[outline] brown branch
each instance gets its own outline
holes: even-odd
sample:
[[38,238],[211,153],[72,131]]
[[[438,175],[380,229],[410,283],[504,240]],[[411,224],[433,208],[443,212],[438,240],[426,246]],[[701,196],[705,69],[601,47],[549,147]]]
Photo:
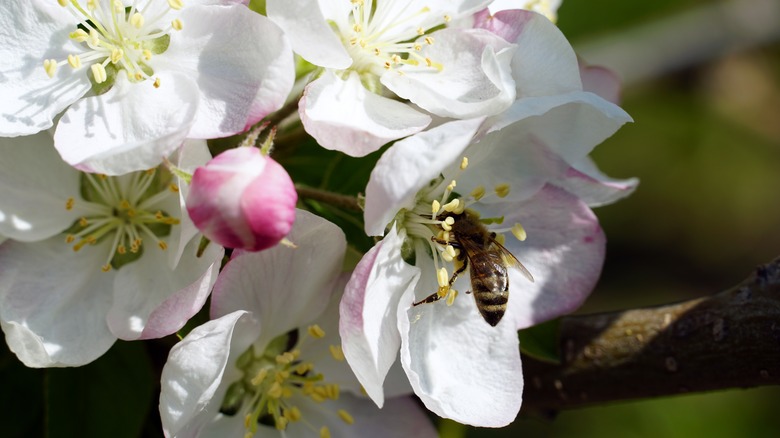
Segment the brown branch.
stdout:
[[339,194],[319,189],[308,187],[302,185],[296,184],[295,188],[300,198],[304,198],[311,199],[329,204],[333,206],[356,212],[362,212],[362,209],[358,203],[358,199],[353,196]]
[[561,365],[553,365],[524,357],[524,373],[526,384],[524,395],[524,411],[547,412],[615,401],[730,388],[741,388],[780,384],[780,258],[768,264],[758,267],[752,275],[735,287],[712,296],[659,307],[563,318],[560,330],[560,349]]

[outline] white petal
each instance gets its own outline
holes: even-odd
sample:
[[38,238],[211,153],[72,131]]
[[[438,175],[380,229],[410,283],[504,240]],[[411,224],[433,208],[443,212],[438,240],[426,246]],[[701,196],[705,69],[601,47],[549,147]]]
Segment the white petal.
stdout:
[[77,168],[85,171],[115,175],[156,167],[167,156],[181,145],[191,126],[197,107],[198,88],[192,79],[182,75],[160,73],[155,76],[161,79],[160,88],[155,88],[150,80],[132,84],[123,73],[119,73],[113,87],[104,94],[83,99],[69,108],[60,120],[54,135],[55,146],[65,161]]
[[553,183],[575,195],[592,208],[610,204],[628,196],[634,192],[639,182],[638,178],[618,179],[610,178],[601,172],[590,158],[586,156],[584,160],[569,168],[564,178]]
[[492,205],[493,210],[479,210],[485,214],[505,215],[504,225],[508,227],[516,223],[521,223],[527,233],[527,240],[519,242],[507,234],[506,246],[533,275],[535,282],[531,283],[515,270],[510,270],[510,295],[506,319],[515,319],[518,330],[573,311],[580,306],[593,289],[600,274],[605,254],[605,237],[596,217],[586,204],[564,190],[552,186],[548,186],[532,199],[520,204]]
[[366,199],[364,216],[366,233],[371,236],[381,236],[385,228],[401,208],[411,208],[419,190],[427,185],[451,164],[460,161],[463,152],[471,141],[482,120],[481,118],[446,123],[398,142],[383,154],[372,171],[366,190]]
[[534,136],[540,143],[545,144],[569,163],[579,162],[598,144],[616,132],[624,123],[632,121],[631,117],[619,107],[589,92],[575,92],[556,96],[523,98],[518,100],[506,111],[498,116],[492,117],[484,124],[488,133],[515,124],[521,124],[511,129],[524,130]]
[[167,262],[168,254],[150,242],[145,244],[144,253],[139,259],[121,267],[117,272],[114,288],[114,303],[108,315],[107,320],[112,332],[119,338],[129,340],[164,336],[173,333],[182,327],[203,305],[216,279],[216,275],[224,250],[217,245],[210,245],[201,257],[196,256],[199,240],[194,238],[187,246],[180,262],[173,271]]
[[[169,48],[160,59],[159,67],[173,70],[195,79],[198,85],[200,102],[188,138],[212,138],[229,136],[242,131],[282,106],[292,87],[295,76],[291,46],[281,31],[273,22],[241,5],[230,7],[189,7],[181,11],[181,20],[186,23],[183,29],[172,36]],[[240,44],[241,41],[256,41],[262,44]]]
[[345,81],[340,79],[330,71],[325,71],[322,76],[307,86],[303,97],[299,103],[299,112],[306,131],[315,138],[320,145],[328,149],[341,151],[351,156],[362,156],[375,151],[387,142],[413,134],[425,128],[430,122],[430,117],[413,109],[405,104],[370,92],[361,84],[358,74],[353,72]]
[[43,67],[44,59],[66,60],[68,54],[84,51],[68,38],[68,34],[75,30],[76,23],[72,15],[54,2],[43,0],[30,0],[17,2],[5,1],[0,8],[0,29],[3,29],[0,57],[4,61],[0,68],[0,93],[3,97],[0,106],[0,136],[29,135],[51,127],[55,116],[86,93],[92,87],[85,68],[74,71],[67,65],[59,67],[54,77],[50,79]]
[[[398,328],[401,333],[401,361],[416,395],[421,399],[427,408],[438,415],[465,424],[486,427],[502,427],[512,422],[519,411],[522,399],[523,379],[516,330],[513,324],[502,321],[495,327],[490,326],[479,314],[472,296],[463,294],[457,298],[452,306],[447,306],[444,300],[411,307],[412,302],[437,289],[432,275],[422,277],[417,287],[417,297],[410,289],[401,299],[398,309]],[[455,286],[465,293],[467,285],[464,281]]]
[[197,436],[201,428],[210,421],[217,413],[227,388],[231,382],[223,378],[227,367],[228,375],[233,368],[227,365],[234,363],[238,356],[245,351],[249,344],[242,336],[234,337],[234,333],[246,332],[248,327],[245,311],[237,311],[197,327],[171,349],[168,359],[162,371],[160,402],[159,406],[163,429],[166,436],[187,437]]
[[287,32],[287,36],[291,41],[293,50],[310,63],[322,67],[336,69],[345,69],[351,65],[352,60],[339,39],[327,23],[320,8],[315,7],[316,3],[309,0],[267,0],[266,5],[268,17]]
[[263,346],[274,337],[312,322],[324,311],[330,299],[333,285],[341,268],[346,246],[344,234],[337,226],[313,214],[298,209],[294,226],[288,237],[298,248],[292,248],[282,245],[263,251],[251,253],[244,252],[234,257],[223,269],[215,286],[211,306],[211,317],[218,317],[236,310],[244,309],[249,311],[260,321],[262,329],[257,344]]
[[352,369],[368,395],[378,406],[382,406],[384,400],[383,383],[390,367],[395,362],[400,342],[399,334],[396,328],[396,308],[399,298],[404,292],[413,288],[419,276],[419,269],[406,264],[400,256],[404,235],[397,235],[393,226],[387,236],[365,255],[354,271],[352,277],[346,287],[340,307],[340,332],[344,354]]
[[571,46],[559,29],[545,17],[535,13],[526,12],[519,15],[517,25],[522,31],[514,41],[517,46],[512,62],[512,74],[515,80],[518,98],[537,96],[547,96],[583,90],[576,56]]
[[400,69],[387,71],[380,79],[383,84],[398,95],[411,101],[428,111],[437,115],[456,118],[469,118],[496,114],[506,109],[515,99],[514,83],[509,65],[512,58],[513,46],[490,32],[479,29],[446,29],[435,32],[432,36],[436,39],[435,45],[424,45],[420,55],[443,65],[441,69],[404,66]]
[[69,198],[80,200],[79,173],[63,161],[54,149],[51,134],[47,131],[35,135],[16,138],[0,138],[0,183],[3,193],[0,199],[0,234],[21,241],[35,241],[44,239],[58,234],[70,226],[79,216],[79,210],[65,210],[66,203]]
[[29,367],[78,366],[91,362],[107,351],[117,338],[110,333],[105,321],[105,316],[111,304],[114,274],[101,272],[100,267],[104,262],[109,247],[105,244],[87,246],[76,252],[59,236],[43,241],[34,243],[4,242],[0,248],[0,320],[10,349]]

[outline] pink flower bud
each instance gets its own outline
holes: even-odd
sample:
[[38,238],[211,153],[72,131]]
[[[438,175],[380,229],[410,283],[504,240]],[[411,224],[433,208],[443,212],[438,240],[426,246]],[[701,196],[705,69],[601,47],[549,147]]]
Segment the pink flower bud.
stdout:
[[297,196],[292,180],[283,168],[272,159],[263,155],[258,148],[240,147],[223,152],[195,171],[186,203],[189,215],[196,226],[207,238],[226,247],[257,251],[274,246],[289,233],[294,221]]

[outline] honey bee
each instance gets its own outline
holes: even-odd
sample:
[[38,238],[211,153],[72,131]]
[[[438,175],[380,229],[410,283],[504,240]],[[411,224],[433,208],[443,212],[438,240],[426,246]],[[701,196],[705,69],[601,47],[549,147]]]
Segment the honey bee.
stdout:
[[[458,276],[469,266],[471,285],[477,307],[484,320],[493,327],[497,325],[506,311],[509,294],[509,284],[508,267],[515,268],[530,281],[534,281],[531,274],[512,253],[496,240],[496,234],[488,230],[475,214],[467,210],[459,214],[445,213],[455,220],[450,231],[452,238],[448,241],[441,241],[434,236],[433,240],[441,244],[449,244],[460,251],[458,259],[462,264],[453,274],[449,281],[449,286],[453,285]],[[439,300],[444,296],[436,292],[422,300],[413,304],[414,306]]]

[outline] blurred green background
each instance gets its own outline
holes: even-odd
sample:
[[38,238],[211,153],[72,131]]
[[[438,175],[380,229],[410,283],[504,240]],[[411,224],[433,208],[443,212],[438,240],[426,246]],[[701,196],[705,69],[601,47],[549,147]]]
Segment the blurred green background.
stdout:
[[[622,106],[636,119],[595,150],[594,159],[612,177],[640,177],[641,183],[635,194],[617,204],[596,209],[609,240],[606,264],[598,287],[580,312],[598,312],[672,302],[715,293],[743,280],[755,266],[780,256],[780,51],[780,0],[659,0],[642,2],[622,0],[564,0],[558,24],[587,63],[611,67],[625,78]],[[142,344],[120,342],[103,358],[81,369],[27,370],[0,343],[0,406],[4,423],[0,437],[47,437],[106,436],[97,431],[112,430],[111,437],[161,436],[157,406],[156,375],[176,337]],[[562,412],[555,418],[521,418],[511,426],[500,430],[478,429],[441,421],[443,438],[560,437],[780,437],[780,388],[760,388],[637,401]],[[353,195],[364,187],[371,166],[308,144],[305,151],[285,150],[277,157],[297,182]],[[371,245],[356,217],[312,202],[307,205],[345,228],[355,246],[365,249]],[[311,171],[322,168],[323,159],[328,163],[326,173]],[[329,176],[347,174],[351,178],[331,180]]]
[[[714,293],[740,282],[758,265],[780,256],[780,46],[777,41],[780,30],[780,1],[747,1],[658,0],[650,2],[618,0],[565,0],[559,12],[559,26],[586,62],[613,68],[625,78],[622,106],[636,120],[596,149],[593,156],[604,172],[614,177],[638,177],[641,182],[634,195],[616,204],[596,209],[608,239],[607,261],[599,285],[580,312],[588,313],[673,302]],[[470,437],[773,437],[780,436],[780,388],[772,387],[748,390],[735,390],[623,403],[563,412],[554,419],[522,418],[507,429],[495,430],[467,428],[447,423],[443,429],[444,438]]]

